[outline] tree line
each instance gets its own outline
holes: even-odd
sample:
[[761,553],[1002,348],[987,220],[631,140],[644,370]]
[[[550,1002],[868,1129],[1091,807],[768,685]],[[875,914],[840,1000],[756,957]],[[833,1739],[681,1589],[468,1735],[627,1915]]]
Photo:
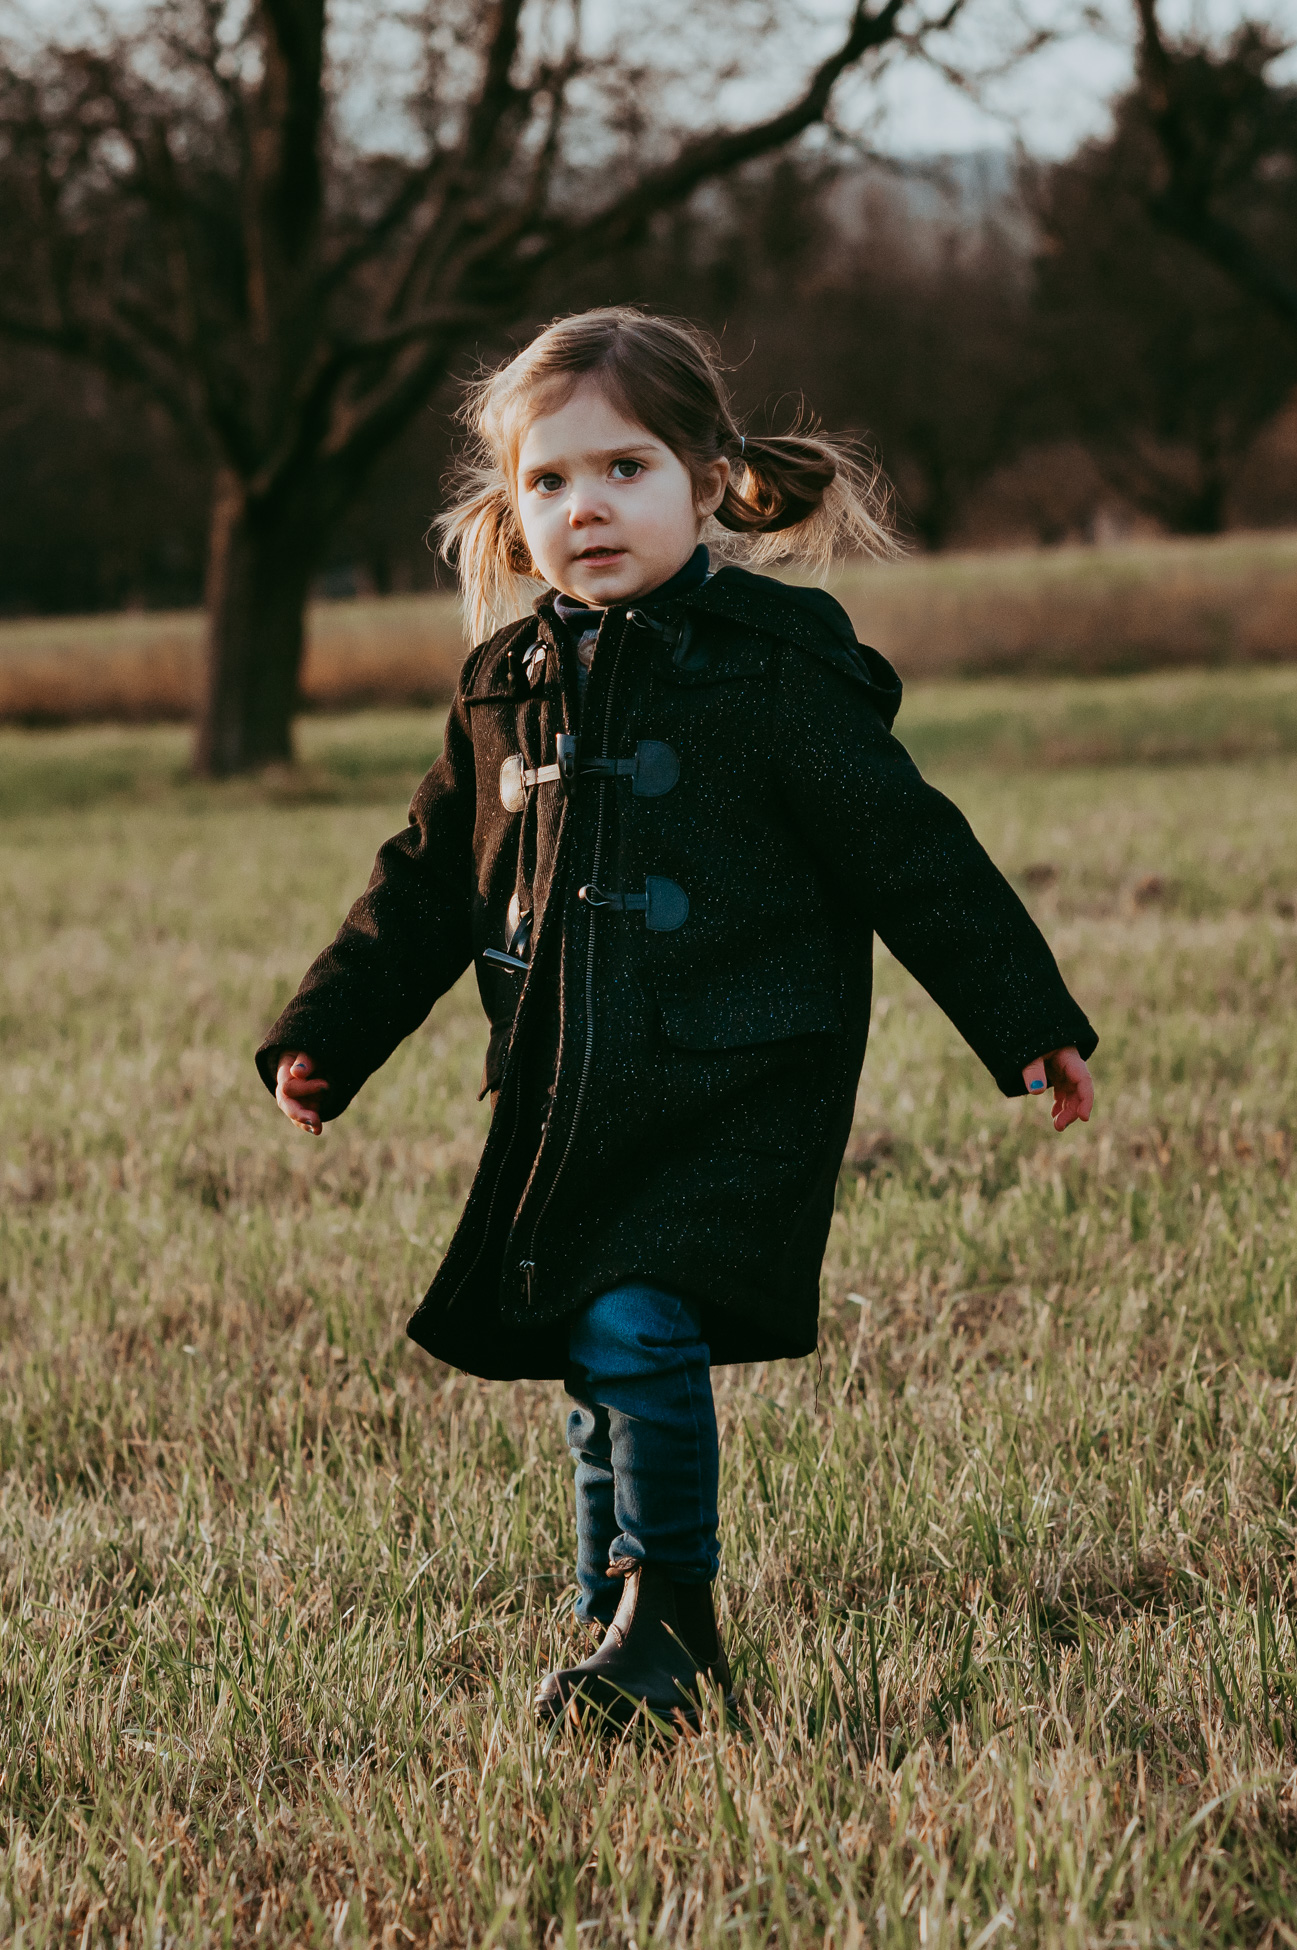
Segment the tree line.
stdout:
[[347,140],[336,115],[325,0],[179,0],[117,42],[7,54],[0,86],[0,606],[12,612],[208,602],[210,684],[197,761],[215,773],[289,754],[306,591],[427,587],[438,571],[423,539],[450,454],[455,383],[558,310],[623,299],[698,319],[719,337],[745,410],[780,425],[809,401],[826,423],[869,441],[897,486],[900,518],[920,546],[1083,533],[1106,510],[1178,533],[1213,533],[1233,519],[1286,518],[1293,485],[1257,469],[1258,441],[1293,395],[1297,367],[1297,102],[1271,75],[1282,45],[1253,22],[1223,44],[1165,39],[1153,0],[1137,0],[1138,70],[1104,137],[1049,167],[984,159],[902,167],[846,148],[826,130],[840,78],[951,16],[908,17],[901,0],[845,11],[840,38],[780,109],[747,125],[675,128],[628,54],[592,74],[576,40],[527,38],[527,0],[485,7],[430,4],[420,16],[419,127],[390,155]]

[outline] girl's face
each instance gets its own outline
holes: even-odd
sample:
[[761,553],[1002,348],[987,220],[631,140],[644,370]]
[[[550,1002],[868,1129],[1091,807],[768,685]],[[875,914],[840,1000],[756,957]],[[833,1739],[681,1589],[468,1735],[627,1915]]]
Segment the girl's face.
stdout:
[[583,381],[558,410],[530,422],[518,456],[517,501],[523,533],[537,572],[559,591],[593,607],[604,607],[652,591],[684,566],[696,546],[705,520],[721,502],[730,473],[726,459],[715,462],[700,499],[687,468],[669,447],[615,407],[593,381]]

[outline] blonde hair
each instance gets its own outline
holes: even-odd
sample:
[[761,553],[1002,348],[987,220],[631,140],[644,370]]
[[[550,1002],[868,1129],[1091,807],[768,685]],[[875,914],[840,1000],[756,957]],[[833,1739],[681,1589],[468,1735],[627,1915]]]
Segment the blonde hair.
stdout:
[[607,307],[557,319],[513,358],[473,387],[461,412],[473,442],[455,477],[456,502],[436,521],[443,556],[457,567],[463,591],[466,627],[473,643],[526,612],[540,580],[524,539],[516,501],[517,461],[530,420],[561,405],[583,379],[594,378],[613,404],[669,447],[689,470],[697,488],[720,456],[731,461],[731,477],[713,519],[738,539],[724,551],[757,566],[795,559],[823,577],[838,554],[850,550],[884,557],[897,552],[889,524],[889,493],[878,466],[805,424],[784,435],[747,435],[736,420],[715,350],[692,325],[625,307]]

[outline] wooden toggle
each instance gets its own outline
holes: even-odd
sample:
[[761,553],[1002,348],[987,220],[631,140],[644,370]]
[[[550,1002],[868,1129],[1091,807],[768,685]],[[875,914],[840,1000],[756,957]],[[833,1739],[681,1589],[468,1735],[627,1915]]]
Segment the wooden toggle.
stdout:
[[504,809],[511,814],[520,813],[525,807],[527,791],[538,784],[559,781],[561,777],[560,766],[556,763],[534,768],[527,768],[521,753],[508,757],[501,765],[499,781],[499,796]]
[[501,803],[510,815],[522,812],[528,791],[541,784],[561,783],[568,792],[576,775],[596,782],[630,778],[634,797],[659,797],[671,791],[679,779],[679,760],[671,746],[656,740],[640,740],[633,757],[620,759],[592,759],[576,766],[574,735],[560,733],[556,741],[559,753],[558,762],[533,768],[527,767],[521,753],[512,755],[501,764],[499,788]]

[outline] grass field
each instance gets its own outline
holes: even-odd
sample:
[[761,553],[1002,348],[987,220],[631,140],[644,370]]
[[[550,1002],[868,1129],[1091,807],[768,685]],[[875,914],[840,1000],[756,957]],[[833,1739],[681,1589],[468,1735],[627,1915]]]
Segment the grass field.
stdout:
[[[884,567],[849,569],[834,584],[862,639],[885,651],[906,678],[1006,674],[1098,675],[1175,667],[1297,662],[1297,533],[1275,532],[1196,540],[915,557]],[[0,621],[0,722],[39,724],[187,720],[201,690],[202,618],[196,612]],[[456,599],[444,594],[317,604],[310,610],[302,692],[311,708],[335,710],[378,705],[418,705],[450,697],[465,649]]]
[[582,1645],[568,1615],[573,1503],[555,1387],[485,1385],[432,1365],[401,1334],[464,1197],[486,1120],[475,1099],[483,1036],[474,996],[461,985],[317,1145],[291,1132],[254,1078],[250,1047],[334,924],[438,740],[431,714],[310,721],[301,776],[217,789],[184,784],[181,731],[0,732],[0,902],[5,916],[0,1129],[0,1937],[29,1946],[427,1943],[489,1946],[1297,1944],[1297,1241],[1292,1220],[1297,980],[1297,672],[915,690],[899,726],[1025,892],[1101,1033],[1096,1121],[1056,1139],[1039,1104],[1005,1103],[924,995],[881,953],[875,1027],[824,1274],[822,1360],[721,1372],[723,1560],[719,1600],[742,1691],[742,1724],[677,1743],[650,1733],[617,1746],[533,1729],[525,1701],[541,1668]]

